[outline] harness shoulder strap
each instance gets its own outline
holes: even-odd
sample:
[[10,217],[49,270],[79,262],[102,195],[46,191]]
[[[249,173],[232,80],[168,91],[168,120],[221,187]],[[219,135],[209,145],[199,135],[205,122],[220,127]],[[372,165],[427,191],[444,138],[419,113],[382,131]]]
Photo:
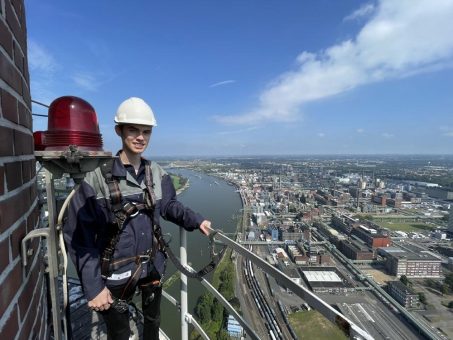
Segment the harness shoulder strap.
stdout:
[[114,178],[112,172],[113,164],[116,159],[113,158],[101,164],[100,169],[109,190],[109,194],[110,198],[109,203],[111,204],[110,208],[113,212],[121,209],[122,197],[120,189],[118,183]]
[[148,159],[145,162],[145,184],[146,188],[145,195],[145,201],[149,208],[153,210],[156,204],[157,200],[154,190],[153,176],[152,174],[151,163]]
[[129,215],[133,213],[135,207],[129,204],[123,205],[123,199],[118,182],[113,176],[112,171],[114,160],[113,158],[101,164],[100,169],[109,190],[109,199],[107,199],[108,207],[112,215],[112,220],[107,231],[107,242],[101,257],[101,273],[104,278],[109,277],[112,271],[111,265],[114,251],[119,240],[119,236],[124,222]]

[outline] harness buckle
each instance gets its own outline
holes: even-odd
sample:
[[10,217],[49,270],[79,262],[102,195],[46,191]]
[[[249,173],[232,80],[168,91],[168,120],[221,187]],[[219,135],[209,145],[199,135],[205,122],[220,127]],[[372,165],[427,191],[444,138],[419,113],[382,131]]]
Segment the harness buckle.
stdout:
[[146,255],[137,255],[136,258],[136,263],[138,264],[140,263],[145,264],[150,262],[151,258],[152,257],[148,254],[144,254]]
[[139,210],[137,209],[135,213],[134,211],[134,213],[130,215],[130,217],[134,217],[138,215],[139,214]]
[[117,312],[122,313],[126,312],[129,308],[129,305],[127,301],[122,299],[114,298],[113,297],[113,302],[111,305]]
[[135,202],[127,202],[123,207],[122,209],[126,214],[127,217],[132,218],[138,215],[138,214],[140,210],[137,206],[137,203]]

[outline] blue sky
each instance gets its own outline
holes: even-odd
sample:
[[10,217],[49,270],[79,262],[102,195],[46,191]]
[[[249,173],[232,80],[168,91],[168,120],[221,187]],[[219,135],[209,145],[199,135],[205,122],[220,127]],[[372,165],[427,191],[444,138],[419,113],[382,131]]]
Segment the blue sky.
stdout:
[[[453,0],[400,0],[360,1],[356,0],[278,1],[144,1],[89,1],[25,0],[32,99],[47,103],[63,95],[79,96],[91,103],[97,111],[105,149],[115,151],[121,146],[113,130],[113,117],[119,104],[129,96],[142,97],[154,110],[158,123],[146,156],[180,156],[298,154],[453,154],[453,21]],[[34,130],[47,130],[47,119],[34,117]],[[33,113],[46,113],[45,109],[34,105]]]

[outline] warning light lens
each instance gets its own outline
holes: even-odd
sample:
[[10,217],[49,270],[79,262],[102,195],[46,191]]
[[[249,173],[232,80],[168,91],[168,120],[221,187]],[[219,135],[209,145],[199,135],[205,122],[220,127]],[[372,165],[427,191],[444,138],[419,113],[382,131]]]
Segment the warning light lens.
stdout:
[[76,145],[82,150],[102,151],[102,137],[99,130],[97,115],[93,107],[87,102],[80,98],[72,96],[66,96],[55,99],[51,104],[48,113],[48,131],[43,132],[39,131],[34,133],[35,150],[64,150],[70,145]]

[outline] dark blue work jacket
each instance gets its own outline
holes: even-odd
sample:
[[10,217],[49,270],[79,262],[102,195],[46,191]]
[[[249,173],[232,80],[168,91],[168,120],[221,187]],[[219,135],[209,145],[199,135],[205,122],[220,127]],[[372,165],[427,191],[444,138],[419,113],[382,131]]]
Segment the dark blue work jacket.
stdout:
[[[92,172],[88,173],[71,200],[69,207],[67,222],[64,227],[65,241],[70,255],[75,265],[88,302],[96,297],[104,287],[123,285],[127,282],[137,267],[135,263],[130,263],[117,270],[107,279],[102,279],[100,260],[104,248],[107,242],[107,229],[112,215],[108,208],[107,202],[110,198],[109,190],[99,167]],[[126,219],[113,255],[113,260],[144,254],[153,247],[153,225],[159,222],[159,216],[190,231],[198,229],[204,218],[177,201],[176,194],[171,178],[160,166],[152,161],[151,165],[155,195],[157,200],[153,217],[151,212],[147,210],[141,210],[136,216]],[[144,191],[145,187],[144,170],[144,159],[136,177],[128,171],[117,157],[112,166],[112,174],[118,181],[121,192],[124,199],[131,202],[144,203]],[[158,251],[154,260],[154,266],[161,274],[164,270],[164,255]],[[143,266],[141,277],[145,277],[148,273],[149,266]]]

